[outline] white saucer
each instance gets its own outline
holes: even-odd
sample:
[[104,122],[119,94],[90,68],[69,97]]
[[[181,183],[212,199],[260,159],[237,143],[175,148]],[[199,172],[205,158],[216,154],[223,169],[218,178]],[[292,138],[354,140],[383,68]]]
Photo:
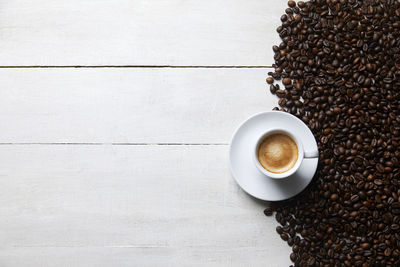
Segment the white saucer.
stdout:
[[317,144],[311,130],[298,118],[288,113],[277,111],[272,111],[254,115],[244,122],[237,130],[234,134],[230,146],[230,166],[233,176],[240,187],[246,192],[256,198],[268,201],[278,201],[287,199],[292,197],[304,190],[311,181],[316,171],[318,163],[318,158],[304,158],[297,172],[291,176],[280,180],[267,177],[258,170],[253,161],[254,145],[258,138],[269,129],[276,128],[286,129],[298,134],[298,137],[306,148],[310,150],[317,150]]

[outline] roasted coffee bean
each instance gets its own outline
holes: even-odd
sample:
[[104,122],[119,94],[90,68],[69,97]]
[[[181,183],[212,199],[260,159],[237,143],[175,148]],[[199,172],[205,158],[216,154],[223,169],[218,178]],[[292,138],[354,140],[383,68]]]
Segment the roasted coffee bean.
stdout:
[[266,80],[266,81],[268,84],[272,84],[274,81],[275,80],[271,77],[268,77]]
[[400,229],[400,225],[398,224],[393,224],[389,227],[394,231],[398,231]]
[[291,261],[294,262],[296,261],[297,257],[295,253],[291,253],[290,256]]
[[307,266],[315,266],[315,265],[317,262],[315,258],[314,257],[310,257],[308,260],[307,264],[309,265]]
[[391,207],[394,209],[400,209],[400,202],[395,202],[391,204]]
[[361,248],[366,249],[370,248],[370,244],[368,243],[362,243],[360,246]]
[[279,98],[278,105],[283,106],[285,106],[287,102],[285,98],[281,98],[280,100]]
[[287,241],[289,238],[290,237],[286,234],[284,233],[280,235],[281,239],[285,241]]
[[276,228],[276,232],[279,234],[282,234],[283,232],[283,228],[281,226],[277,226]]
[[331,200],[334,201],[338,200],[339,198],[338,194],[332,194],[330,197]]
[[270,87],[270,92],[273,94],[275,94],[277,89],[275,85],[271,84]]
[[296,6],[296,2],[292,0],[289,0],[288,2],[288,6],[293,8],[294,7]]
[[291,84],[291,79],[289,78],[285,78],[282,80],[282,84],[286,86]]
[[384,251],[384,255],[387,257],[389,257],[390,256],[392,252],[391,248],[386,248]]
[[286,91],[284,90],[279,89],[277,90],[276,91],[276,95],[280,98],[282,98],[286,96]]
[[264,210],[264,214],[267,216],[272,216],[273,215],[273,211],[272,208],[269,207]]
[[[279,235],[292,246],[294,266],[400,266],[400,66],[400,1],[322,0],[299,1],[297,5],[291,0],[281,19],[282,23],[277,30],[282,40],[281,44],[273,46],[274,56],[273,72],[269,73],[270,91],[279,98],[280,110],[290,113],[302,120],[310,128],[316,139],[319,151],[319,164],[313,181],[302,193],[291,199],[277,203],[276,220],[284,226],[276,229]],[[274,85],[275,80],[281,80],[284,88]]]

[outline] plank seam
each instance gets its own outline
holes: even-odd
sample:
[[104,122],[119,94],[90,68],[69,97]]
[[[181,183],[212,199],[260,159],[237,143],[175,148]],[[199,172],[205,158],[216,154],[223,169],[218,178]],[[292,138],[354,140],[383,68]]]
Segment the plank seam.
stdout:
[[256,66],[234,65],[221,65],[215,66],[199,65],[19,65],[15,66],[9,65],[0,66],[0,68],[212,68],[210,69],[217,68],[272,68],[272,66]]
[[250,249],[259,248],[261,249],[266,247],[264,247],[256,246],[258,247],[252,246],[235,246],[234,248],[225,246],[216,246],[200,245],[196,245],[174,246],[139,246],[141,245],[135,246],[130,245],[112,246],[114,245],[108,246],[100,246],[92,245],[94,246],[76,245],[31,245],[33,246],[27,245],[16,245],[12,246],[8,246],[3,248],[7,248],[17,249],[22,248],[56,248],[94,248],[92,249],[101,248],[131,248],[136,249],[136,248],[140,249],[144,248],[153,249],[160,249],[164,248],[171,249],[179,247],[180,248],[198,248],[200,249],[213,247],[211,248],[232,249],[243,249],[252,248]]
[[48,143],[38,142],[39,143],[31,142],[2,142],[4,143],[0,143],[0,145],[77,145],[98,146],[221,146],[230,145],[227,143],[97,143],[75,142],[52,142]]

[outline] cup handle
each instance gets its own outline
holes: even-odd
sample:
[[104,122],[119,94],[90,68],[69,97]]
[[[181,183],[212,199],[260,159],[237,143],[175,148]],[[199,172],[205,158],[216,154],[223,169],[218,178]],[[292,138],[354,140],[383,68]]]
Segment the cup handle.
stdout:
[[304,153],[304,158],[317,158],[319,154],[318,151],[319,150],[307,151],[305,150]]

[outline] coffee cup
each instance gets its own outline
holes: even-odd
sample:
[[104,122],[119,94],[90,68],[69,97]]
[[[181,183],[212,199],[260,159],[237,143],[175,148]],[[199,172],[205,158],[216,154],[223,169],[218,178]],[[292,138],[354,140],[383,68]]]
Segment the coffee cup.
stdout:
[[304,158],[318,158],[318,150],[308,150],[303,145],[300,139],[292,132],[285,129],[271,129],[260,136],[257,140],[255,144],[253,156],[254,158],[254,162],[259,171],[268,177],[275,179],[281,179],[286,178],[294,174],[302,164]]

